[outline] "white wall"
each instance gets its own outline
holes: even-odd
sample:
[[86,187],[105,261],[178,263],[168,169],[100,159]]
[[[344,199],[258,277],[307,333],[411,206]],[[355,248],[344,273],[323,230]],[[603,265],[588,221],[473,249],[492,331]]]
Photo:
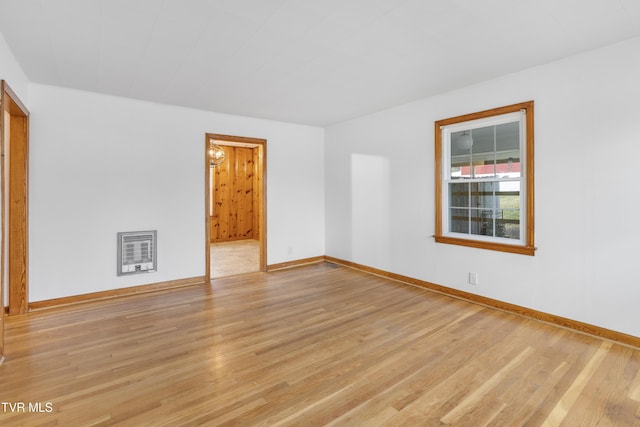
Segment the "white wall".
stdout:
[[[30,160],[30,300],[34,301],[205,275],[204,134],[208,132],[267,139],[267,180],[268,264],[277,263],[324,254],[324,129],[207,112],[36,84],[29,85],[31,113]],[[116,232],[158,229],[158,272],[122,277],[116,277]]]
[[24,104],[28,106],[28,79],[6,42],[1,32],[0,34],[0,80],[5,80]]
[[[635,223],[640,211],[640,192],[637,186],[640,154],[640,37],[621,43],[474,86],[409,104],[330,127],[326,134],[326,249],[328,255],[630,334],[640,337],[640,281],[637,274],[637,259],[640,228]],[[528,100],[535,100],[535,140],[536,244],[539,249],[534,257],[434,243],[434,145],[433,124],[436,120]],[[467,285],[468,272],[479,272],[479,286]]]
[[[1,32],[0,34],[0,80],[4,80],[15,93],[19,97],[20,101],[28,107],[28,79],[6,42]],[[6,304],[8,300],[8,290],[5,285],[4,294],[4,303]],[[4,283],[7,283],[8,271],[5,271]],[[5,250],[5,259],[8,255]]]

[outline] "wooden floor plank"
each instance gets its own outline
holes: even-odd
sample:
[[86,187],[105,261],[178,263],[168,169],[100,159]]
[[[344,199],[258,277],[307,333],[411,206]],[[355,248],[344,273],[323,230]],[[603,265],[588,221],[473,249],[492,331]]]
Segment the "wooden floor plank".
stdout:
[[510,361],[477,389],[467,396],[455,407],[441,418],[441,423],[449,425],[454,424],[458,419],[472,408],[480,406],[479,403],[489,390],[493,389],[503,380],[505,376],[510,375],[513,369],[518,365],[524,362],[530,355],[533,351],[533,347],[527,347]]
[[[332,264],[322,263],[268,273],[256,273],[213,280],[211,286],[197,286],[46,309],[6,319],[6,360],[0,372],[1,425],[188,426],[192,425],[285,426],[363,426],[478,425],[503,426],[526,425],[640,425],[640,351],[574,332]],[[11,410],[17,403],[50,405],[51,411]]]
[[580,372],[566,392],[548,416],[542,426],[559,426],[564,420],[574,403],[583,391],[596,369],[597,370],[611,348],[611,343],[604,341],[594,355]]

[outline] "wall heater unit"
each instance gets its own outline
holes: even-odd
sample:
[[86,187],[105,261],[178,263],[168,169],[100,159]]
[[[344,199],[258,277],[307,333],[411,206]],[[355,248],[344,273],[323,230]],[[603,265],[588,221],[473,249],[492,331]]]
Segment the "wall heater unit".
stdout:
[[117,272],[118,276],[156,271],[157,267],[156,249],[157,235],[157,230],[151,231],[123,232],[118,232],[118,268]]

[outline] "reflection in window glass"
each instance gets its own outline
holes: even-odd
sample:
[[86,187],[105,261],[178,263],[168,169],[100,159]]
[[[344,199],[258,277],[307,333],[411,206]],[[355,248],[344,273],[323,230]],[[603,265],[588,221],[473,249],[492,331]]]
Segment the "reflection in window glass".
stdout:
[[466,209],[452,208],[450,211],[450,216],[449,220],[451,231],[461,233],[469,233],[470,217],[470,210]]
[[448,186],[450,190],[449,195],[450,205],[453,207],[470,207],[470,184],[463,182],[459,182],[457,183],[453,183]]
[[520,177],[520,132],[519,121],[508,123],[454,132],[450,136],[450,179],[468,179],[493,177],[497,175],[512,177]]
[[488,236],[494,236],[494,210],[484,209],[471,209],[471,227],[470,234]]

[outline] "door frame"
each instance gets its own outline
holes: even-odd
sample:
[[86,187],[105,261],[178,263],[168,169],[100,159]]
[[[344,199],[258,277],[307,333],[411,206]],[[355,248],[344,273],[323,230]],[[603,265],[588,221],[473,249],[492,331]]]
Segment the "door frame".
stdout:
[[[28,230],[29,146],[29,111],[5,81],[1,80],[0,90],[2,113],[0,120],[0,127],[2,131],[0,137],[0,144],[2,152],[2,184],[2,247],[0,251],[1,265],[0,271],[3,293],[5,285],[5,274],[8,280],[8,311],[9,315],[26,313],[29,309],[28,262],[28,247],[29,243]],[[7,128],[9,137],[7,142],[5,139]]]
[[257,173],[260,184],[258,200],[259,242],[259,271],[264,273],[267,269],[267,226],[266,193],[267,185],[266,181],[267,161],[267,140],[265,139],[210,133],[205,134],[204,158],[205,174],[205,242],[206,246],[205,251],[205,282],[210,282],[211,278],[211,223],[209,207],[211,194],[210,181],[209,146],[211,140],[222,146],[245,146],[254,148],[258,150],[258,156]]

